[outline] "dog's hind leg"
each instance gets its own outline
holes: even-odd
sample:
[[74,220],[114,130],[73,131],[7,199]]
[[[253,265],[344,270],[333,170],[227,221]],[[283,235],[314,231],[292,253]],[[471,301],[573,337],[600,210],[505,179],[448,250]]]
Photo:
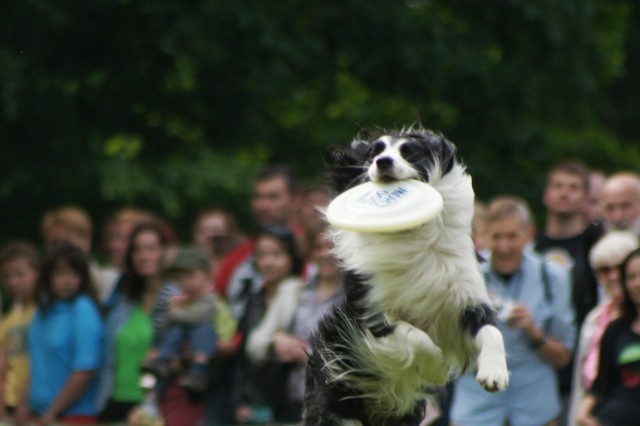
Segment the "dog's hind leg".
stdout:
[[469,333],[474,339],[478,351],[476,379],[485,390],[492,392],[505,390],[508,385],[509,379],[509,374],[506,363],[506,354],[504,344],[501,333],[495,326],[494,312],[488,305],[483,305],[467,307],[463,312],[461,320],[462,328]]

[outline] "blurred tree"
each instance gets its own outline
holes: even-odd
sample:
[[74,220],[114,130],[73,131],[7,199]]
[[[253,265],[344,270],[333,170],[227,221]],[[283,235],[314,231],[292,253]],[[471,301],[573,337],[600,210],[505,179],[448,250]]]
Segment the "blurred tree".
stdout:
[[260,165],[270,161],[291,162],[307,180],[323,171],[322,154],[329,145],[346,143],[363,128],[407,126],[418,123],[443,132],[457,144],[474,177],[477,192],[482,199],[503,192],[515,192],[537,204],[543,172],[552,162],[571,155],[608,171],[640,165],[635,101],[640,85],[638,62],[638,2],[627,0],[542,1],[494,0],[319,1],[191,0],[183,2],[104,0],[80,3],[57,0],[28,0],[4,3],[0,19],[0,136],[4,153],[0,158],[0,240],[15,236],[37,237],[37,223],[44,210],[69,201],[84,205],[98,222],[114,207],[131,203],[160,211],[185,231],[196,209],[215,202],[238,211],[245,228],[252,226],[246,209],[251,176]]

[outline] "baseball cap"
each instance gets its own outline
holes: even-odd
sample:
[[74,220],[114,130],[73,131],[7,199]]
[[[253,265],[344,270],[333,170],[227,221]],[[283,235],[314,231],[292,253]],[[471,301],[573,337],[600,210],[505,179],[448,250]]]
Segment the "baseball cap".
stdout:
[[177,251],[172,261],[170,261],[167,267],[167,271],[186,270],[200,269],[209,271],[211,267],[210,261],[207,253],[203,248],[195,246],[187,246],[185,247],[180,247]]

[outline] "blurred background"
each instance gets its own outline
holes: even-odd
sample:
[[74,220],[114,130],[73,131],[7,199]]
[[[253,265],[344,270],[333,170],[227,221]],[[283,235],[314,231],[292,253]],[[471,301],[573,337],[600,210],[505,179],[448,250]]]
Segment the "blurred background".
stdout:
[[97,223],[121,205],[134,205],[160,212],[186,233],[199,208],[216,203],[237,212],[244,229],[250,228],[249,195],[253,173],[262,165],[274,161],[291,163],[306,182],[316,179],[324,170],[323,157],[329,146],[346,144],[365,129],[401,127],[417,124],[442,132],[455,143],[473,176],[477,196],[483,200],[504,192],[520,194],[539,210],[544,171],[556,161],[573,158],[608,173],[623,169],[640,171],[640,2],[636,0],[403,0],[277,0],[95,0],[83,2],[64,0],[3,1],[0,18],[0,242],[20,236],[39,240],[39,221],[45,210],[72,202],[88,210]]

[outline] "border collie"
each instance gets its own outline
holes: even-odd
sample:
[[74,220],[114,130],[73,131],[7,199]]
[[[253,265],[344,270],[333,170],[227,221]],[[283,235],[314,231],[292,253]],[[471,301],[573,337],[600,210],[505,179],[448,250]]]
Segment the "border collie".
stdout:
[[474,195],[471,178],[457,157],[455,146],[441,135],[421,128],[412,128],[390,132],[371,141],[355,139],[348,148],[337,148],[332,151],[329,171],[333,188],[339,193],[366,181],[380,182],[407,179],[416,179],[431,184],[441,195],[445,204],[439,217],[411,230],[389,233],[356,232],[334,229],[335,251],[344,271],[345,300],[323,318],[311,339],[304,405],[303,425],[398,426],[416,426],[425,415],[426,402],[434,400],[439,388],[467,368],[477,367],[476,380],[489,392],[505,390],[509,380],[502,337],[495,325],[494,314],[478,264],[470,235]]

